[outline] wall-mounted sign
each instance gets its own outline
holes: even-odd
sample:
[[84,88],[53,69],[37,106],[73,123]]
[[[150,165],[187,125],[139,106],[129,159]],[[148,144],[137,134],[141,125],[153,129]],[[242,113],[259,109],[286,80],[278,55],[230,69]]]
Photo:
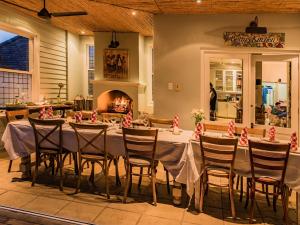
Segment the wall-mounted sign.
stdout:
[[267,48],[283,48],[285,44],[285,33],[274,33],[258,34],[254,33],[236,32],[225,32],[224,35],[225,45],[237,47],[246,47]]

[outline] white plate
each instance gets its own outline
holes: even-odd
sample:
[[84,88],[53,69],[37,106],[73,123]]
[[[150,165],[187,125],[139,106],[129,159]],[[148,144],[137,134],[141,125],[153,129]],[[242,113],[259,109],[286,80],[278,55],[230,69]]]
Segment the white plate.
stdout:
[[266,142],[273,143],[279,143],[281,142],[277,140],[271,141],[267,138],[262,138],[261,140]]

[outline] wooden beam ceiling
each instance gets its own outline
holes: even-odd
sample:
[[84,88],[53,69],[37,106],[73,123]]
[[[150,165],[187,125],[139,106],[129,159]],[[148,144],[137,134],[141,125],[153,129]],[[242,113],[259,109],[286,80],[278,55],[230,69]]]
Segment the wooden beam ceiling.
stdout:
[[[282,0],[278,1],[270,0],[203,0],[199,4],[194,0],[46,0],[46,4],[47,8],[50,12],[79,11],[83,10],[88,12],[88,16],[77,16],[71,17],[51,18],[50,23],[63,29],[80,34],[83,30],[87,35],[91,35],[96,31],[138,32],[146,36],[153,36],[153,14],[211,14],[234,13],[300,13],[300,0]],[[1,4],[10,5],[4,2],[16,4],[33,10],[38,12],[42,7],[42,0],[0,0]],[[9,5],[18,11],[37,18],[41,20],[34,12],[14,6]]]

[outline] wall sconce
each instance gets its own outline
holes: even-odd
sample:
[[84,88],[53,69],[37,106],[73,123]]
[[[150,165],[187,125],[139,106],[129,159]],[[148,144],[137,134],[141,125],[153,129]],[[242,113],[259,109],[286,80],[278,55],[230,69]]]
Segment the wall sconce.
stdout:
[[117,48],[120,44],[118,40],[117,42],[116,33],[114,30],[112,33],[112,39],[108,47],[109,48]]

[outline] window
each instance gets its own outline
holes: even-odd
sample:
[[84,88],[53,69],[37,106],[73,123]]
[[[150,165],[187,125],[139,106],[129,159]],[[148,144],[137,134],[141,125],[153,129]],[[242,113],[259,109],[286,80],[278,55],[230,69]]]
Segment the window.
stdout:
[[92,81],[94,80],[94,76],[95,60],[95,50],[94,46],[90,46],[89,44],[88,49],[88,80],[88,93],[89,95],[93,95],[93,86]]
[[31,52],[31,39],[19,35],[14,33],[7,32],[3,30],[0,30],[0,105],[11,103],[17,98],[24,102],[31,101],[32,77],[32,72],[30,66]]

